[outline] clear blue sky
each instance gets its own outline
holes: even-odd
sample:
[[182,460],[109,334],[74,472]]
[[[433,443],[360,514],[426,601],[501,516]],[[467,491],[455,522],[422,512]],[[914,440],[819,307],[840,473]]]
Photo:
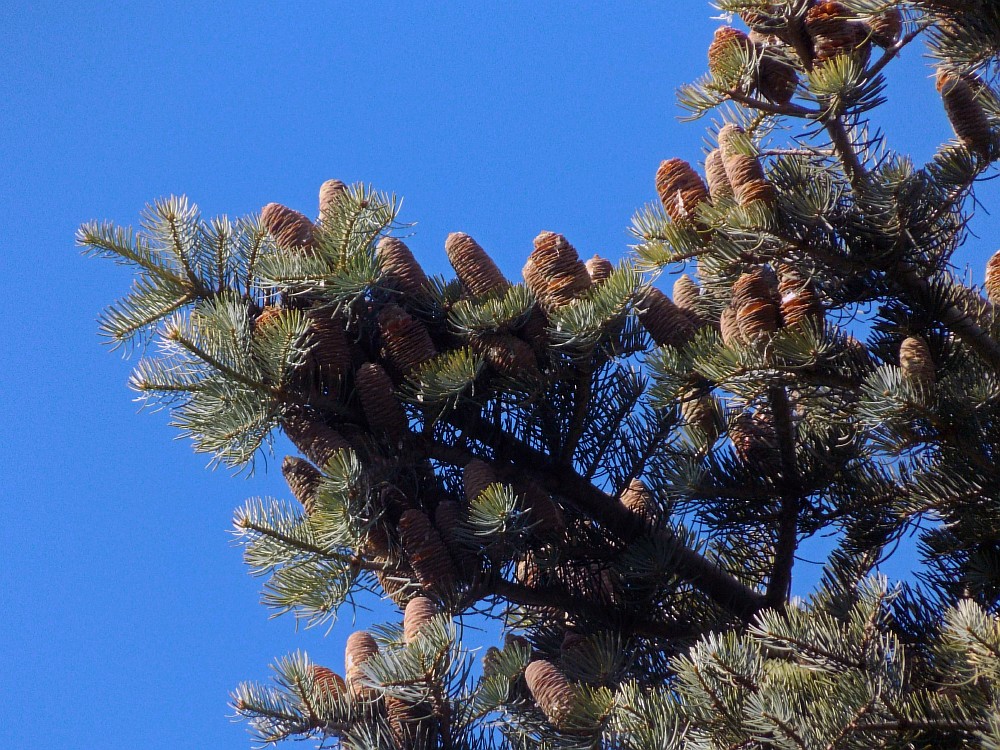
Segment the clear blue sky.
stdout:
[[[13,0],[0,8],[0,225],[3,229],[0,394],[6,424],[1,472],[4,515],[0,528],[0,748],[247,748],[245,727],[227,721],[227,692],[243,678],[265,679],[270,659],[300,647],[339,670],[347,622],[325,639],[322,632],[296,633],[292,618],[269,619],[227,533],[233,509],[250,495],[287,495],[274,463],[250,479],[205,471],[206,459],[175,438],[164,414],[138,414],[124,383],[131,365],[99,345],[94,319],[105,304],[127,290],[128,276],[108,263],[82,259],[73,245],[74,230],[87,219],[134,222],[145,201],[183,191],[210,214],[243,215],[275,200],[312,213],[322,180],[366,181],[405,197],[402,219],[418,222],[411,245],[430,271],[443,272],[443,239],[451,230],[471,233],[515,279],[536,233],[545,228],[563,233],[584,253],[621,257],[629,241],[625,229],[635,208],[654,197],[653,176],[660,160],[674,156],[699,160],[704,125],[678,123],[674,89],[701,74],[715,22],[707,2],[562,3],[551,2],[459,3],[30,3]],[[925,160],[950,133],[917,49],[908,53],[881,119],[893,145]],[[972,226],[981,235],[959,256],[980,278],[996,234],[995,220],[982,216]],[[979,194],[986,206],[997,205],[997,189],[985,184]]]

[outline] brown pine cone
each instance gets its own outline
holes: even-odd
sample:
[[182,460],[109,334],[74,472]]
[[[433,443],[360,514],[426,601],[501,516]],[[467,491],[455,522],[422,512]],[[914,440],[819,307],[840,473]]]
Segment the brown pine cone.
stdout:
[[883,48],[890,48],[898,42],[902,34],[903,22],[902,13],[898,7],[892,7],[875,16],[869,20],[868,24],[871,31],[871,38],[874,43]]
[[347,690],[346,684],[343,678],[332,670],[324,666],[314,665],[312,671],[313,683],[317,691],[327,699],[335,699],[345,694]]
[[534,350],[527,342],[511,334],[493,334],[478,337],[471,342],[475,351],[479,352],[494,369],[501,374],[516,380],[536,380],[542,376],[538,368]]
[[410,585],[411,580],[403,578],[401,574],[394,572],[376,571],[375,576],[388,598],[399,607],[403,608],[411,598],[418,594],[415,586]]
[[418,595],[409,601],[405,607],[403,624],[404,632],[404,643],[411,644],[419,634],[422,628],[428,624],[438,613],[438,608],[431,599]]
[[466,500],[471,503],[491,484],[497,482],[496,473],[488,463],[480,459],[473,459],[463,468],[463,482]]
[[419,581],[424,588],[445,594],[454,588],[456,581],[456,572],[454,564],[439,534],[423,511],[412,507],[403,513],[398,524],[402,546]]
[[793,96],[798,84],[798,76],[794,68],[787,63],[768,54],[764,54],[760,60],[757,76],[757,88],[763,97],[779,105],[787,104]]
[[708,189],[696,171],[686,162],[677,158],[662,161],[656,175],[656,189],[662,204],[673,221],[696,220],[698,206],[709,199]]
[[532,347],[537,356],[544,357],[548,347],[549,342],[547,330],[549,324],[547,318],[537,301],[531,308],[528,318],[519,331],[519,336],[526,340]]
[[719,432],[718,427],[717,412],[714,396],[710,393],[702,391],[687,393],[680,401],[680,411],[685,424],[694,429],[704,437],[706,446],[711,446],[717,440]]
[[283,313],[282,308],[276,305],[266,305],[263,309],[254,322],[254,334],[259,335],[280,319]]
[[724,345],[728,347],[738,347],[744,342],[738,326],[736,309],[730,305],[725,308],[720,316],[720,333]]
[[614,270],[614,266],[610,261],[595,254],[592,258],[587,261],[585,265],[587,272],[590,277],[593,284],[599,284],[605,281],[610,277]]
[[393,382],[388,374],[380,365],[373,363],[365,363],[359,367],[355,374],[355,384],[366,420],[373,432],[386,434],[391,440],[398,442],[409,428],[404,410],[395,396]]
[[769,267],[758,266],[740,276],[732,287],[732,304],[737,309],[746,304],[759,301],[766,301],[776,306],[780,304],[780,294],[779,283],[776,275]]
[[781,298],[781,316],[785,326],[791,327],[807,321],[822,321],[824,314],[824,310],[815,286],[810,279],[805,278],[794,269],[788,266],[782,266],[779,270],[779,291]]
[[345,649],[345,674],[347,687],[354,698],[361,700],[373,700],[377,694],[373,688],[366,686],[363,682],[362,664],[380,652],[377,643],[372,635],[366,631],[356,631],[348,637]]
[[299,412],[287,414],[282,420],[282,426],[286,434],[295,446],[317,467],[325,467],[335,453],[339,450],[351,448],[350,443],[338,432],[324,423]]
[[958,138],[967,149],[988,160],[992,152],[993,136],[988,118],[978,98],[978,90],[982,88],[982,83],[972,75],[959,76],[942,69],[938,71],[936,85],[941,95],[947,116]]
[[388,304],[379,312],[378,323],[382,339],[384,353],[389,363],[401,374],[409,374],[434,357],[438,353],[427,329],[422,322],[415,319],[399,306],[394,304]]
[[421,297],[427,294],[428,278],[407,245],[397,238],[391,237],[384,237],[379,241],[376,250],[383,276],[388,285],[410,297]]
[[985,289],[990,300],[995,304],[1000,304],[1000,251],[996,251],[991,257],[986,266],[985,277]]
[[764,171],[757,157],[746,152],[752,147],[742,128],[732,124],[727,124],[720,130],[718,138],[726,173],[733,190],[737,202],[741,205],[747,205],[754,201],[759,200],[771,205],[776,199],[776,194],[772,185],[767,181]]
[[319,220],[321,224],[325,216],[335,210],[336,205],[347,192],[347,186],[342,181],[335,179],[324,181],[319,190]]
[[522,270],[523,278],[543,309],[548,312],[568,304],[588,290],[592,283],[585,264],[581,261],[576,250],[562,235],[543,230],[534,240],[534,249],[529,255],[526,263]]
[[774,464],[779,460],[779,450],[776,432],[771,417],[762,413],[743,412],[734,419],[729,427],[729,436],[737,455],[746,463],[766,466]]
[[455,232],[448,235],[444,244],[448,258],[464,288],[471,296],[476,297],[498,291],[505,290],[511,285],[494,262],[480,245],[467,234]]
[[806,29],[813,42],[815,64],[821,64],[842,54],[858,53],[865,54],[864,50],[869,32],[867,25],[851,19],[849,9],[842,3],[835,0],[826,0],[813,6],[806,15],[805,22]]
[[[414,705],[393,696],[386,696],[385,701],[386,714],[389,721],[390,730],[395,747],[399,750],[416,750],[418,738],[422,737],[427,740],[426,729],[420,726],[422,721],[429,718],[429,706],[423,705]],[[433,746],[428,743],[427,747]]]
[[536,533],[545,536],[560,536],[566,529],[566,522],[560,507],[546,490],[531,480],[523,479],[515,482],[515,489],[524,499],[524,507],[529,511],[532,524]]
[[649,332],[655,343],[659,346],[667,345],[677,347],[684,346],[694,334],[695,328],[685,314],[664,294],[654,287],[649,287],[637,301],[636,308],[640,323]]
[[674,283],[672,291],[674,304],[684,313],[696,328],[700,328],[711,323],[701,308],[700,299],[700,287],[686,274],[682,274]]
[[299,250],[311,248],[313,243],[313,224],[307,217],[299,212],[278,203],[269,203],[261,209],[260,220],[261,224],[269,233],[279,248],[289,250]]
[[634,478],[622,492],[620,498],[621,504],[647,521],[652,522],[656,512],[656,505],[651,493],[641,480]]
[[554,726],[561,727],[571,713],[575,699],[575,692],[565,675],[554,663],[544,660],[533,660],[527,667],[524,674],[529,691],[540,709]]
[[294,496],[303,506],[307,515],[311,515],[313,510],[315,493],[322,479],[322,474],[310,463],[304,459],[292,456],[286,456],[282,463],[282,472],[285,479]]
[[904,378],[913,382],[923,385],[932,385],[936,380],[936,367],[926,340],[922,337],[914,335],[906,338],[901,344],[899,353],[900,365]]
[[709,70],[714,77],[723,81],[725,85],[731,85],[732,81],[727,80],[727,68],[732,68],[733,64],[740,59],[740,55],[748,56],[752,53],[754,44],[744,32],[729,26],[723,26],[716,30],[712,41],[708,49],[708,64]]
[[310,360],[318,382],[332,387],[351,370],[352,353],[341,318],[331,316],[328,311],[310,310],[306,314],[310,329]]
[[733,188],[727,176],[721,150],[717,148],[711,151],[706,158],[705,167],[706,178],[711,199],[714,204],[724,199],[734,199]]

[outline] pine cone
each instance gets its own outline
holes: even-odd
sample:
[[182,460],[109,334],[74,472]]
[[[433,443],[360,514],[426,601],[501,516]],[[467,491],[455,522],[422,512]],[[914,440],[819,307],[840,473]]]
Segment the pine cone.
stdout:
[[813,42],[815,63],[819,65],[839,55],[860,52],[865,55],[866,40],[869,33],[866,25],[850,19],[850,10],[842,3],[831,0],[815,4],[808,12],[805,19],[806,29]]
[[717,148],[711,151],[706,158],[705,167],[706,178],[711,199],[714,204],[718,204],[721,200],[734,198],[733,188],[727,176],[721,150]]
[[708,49],[708,64],[709,70],[714,77],[723,81],[725,85],[732,85],[726,69],[732,67],[733,63],[740,59],[740,54],[748,56],[752,53],[754,45],[744,32],[729,26],[724,26],[717,29],[714,34],[713,40]]
[[563,672],[554,664],[545,660],[534,660],[527,666],[524,675],[529,691],[541,710],[554,726],[561,727],[569,716],[575,701],[575,692]]
[[739,329],[736,309],[731,306],[727,306],[720,315],[720,333],[724,345],[728,347],[737,347],[745,343]]
[[360,366],[355,374],[355,384],[366,420],[373,432],[386,434],[391,440],[398,442],[409,428],[404,410],[395,396],[392,379],[380,365],[373,363],[367,363]]
[[421,297],[427,294],[428,278],[410,250],[401,240],[393,237],[384,237],[379,241],[376,251],[384,279],[388,285],[410,297]]
[[254,322],[254,335],[260,334],[281,318],[283,311],[281,307],[274,305],[266,305],[263,309]]
[[986,265],[985,280],[985,289],[990,300],[995,304],[1000,304],[1000,251],[996,251]]
[[780,304],[780,293],[779,284],[776,274],[767,266],[758,266],[740,276],[732,287],[732,304],[737,309],[746,304],[759,301],[766,301],[776,306]]
[[989,159],[992,151],[993,137],[989,121],[981,104],[978,99],[977,92],[984,85],[972,75],[959,76],[942,69],[937,74],[936,86],[941,95],[947,116],[956,134],[965,147],[985,159]]
[[390,543],[388,535],[385,529],[378,521],[369,526],[366,532],[359,551],[368,556],[374,558],[388,558],[390,555]]
[[413,705],[393,696],[386,696],[385,701],[386,715],[389,720],[390,730],[395,747],[399,750],[415,750],[417,740],[422,734],[419,724],[423,720],[429,718],[429,707],[424,705]]
[[476,297],[498,291],[506,290],[510,284],[495,263],[477,242],[465,233],[452,233],[446,238],[445,247],[448,258],[463,286],[471,296]]
[[718,138],[726,173],[733,190],[737,202],[742,206],[758,200],[768,204],[773,204],[777,197],[773,187],[768,181],[757,157],[746,152],[752,147],[741,127],[728,123],[720,130]]
[[621,504],[647,521],[652,523],[656,512],[656,505],[651,493],[641,480],[634,478],[621,494],[620,499]]
[[347,687],[354,698],[360,700],[373,700],[377,695],[374,689],[364,685],[362,667],[365,661],[378,654],[379,650],[377,643],[371,634],[366,631],[356,631],[348,637],[345,649],[345,673]]
[[466,500],[471,503],[491,484],[497,482],[496,473],[490,465],[481,459],[473,459],[463,469],[463,482]]
[[515,490],[524,497],[524,505],[529,511],[532,524],[536,533],[548,536],[561,536],[566,529],[566,523],[561,509],[546,490],[531,480],[523,479],[515,482]]
[[789,266],[783,266],[779,273],[779,291],[781,298],[781,316],[785,326],[789,327],[798,325],[807,321],[821,321],[825,313],[814,284]]
[[388,598],[400,608],[404,608],[408,601],[416,595],[416,588],[410,585],[411,580],[405,580],[397,573],[390,573],[383,571],[376,571],[375,576]]
[[737,416],[729,426],[729,436],[738,457],[746,463],[761,466],[773,466],[779,459],[779,450],[776,432],[771,417],[762,413],[744,412]]
[[418,595],[409,601],[405,608],[403,624],[404,630],[404,643],[411,644],[419,634],[422,628],[428,624],[438,613],[438,608],[431,599]]
[[547,329],[549,324],[547,318],[537,301],[531,308],[528,318],[519,331],[519,335],[529,343],[537,356],[544,357],[549,343]]
[[445,594],[454,588],[456,581],[456,571],[452,560],[439,534],[423,511],[415,508],[403,512],[398,525],[402,546],[419,581],[424,588]]
[[322,474],[310,463],[304,459],[292,456],[286,456],[282,463],[282,472],[285,479],[294,496],[303,506],[307,515],[311,515],[314,508],[314,495],[322,479]]
[[697,284],[686,274],[679,277],[674,283],[672,291],[674,304],[686,315],[695,328],[700,328],[711,323],[702,310],[700,301],[701,291]]
[[528,343],[511,334],[494,334],[478,337],[472,341],[473,348],[484,356],[487,361],[497,372],[516,380],[537,380],[542,376],[538,367],[534,351]]
[[311,248],[313,243],[313,224],[306,216],[279,203],[269,203],[261,210],[260,219],[261,224],[272,237],[279,248],[289,250],[299,250]]
[[698,206],[709,199],[708,189],[696,171],[686,162],[680,159],[674,158],[662,162],[656,174],[656,189],[665,210],[673,221],[695,220]]
[[339,433],[321,421],[310,418],[299,411],[285,416],[282,420],[282,425],[286,434],[295,446],[317,467],[325,467],[337,450],[350,449],[350,443]]
[[316,689],[327,699],[335,699],[345,694],[347,690],[346,684],[343,678],[332,670],[324,666],[314,665],[312,671],[313,683]]
[[436,348],[426,327],[419,321],[413,318],[398,305],[388,304],[378,314],[378,323],[382,338],[384,353],[389,363],[399,372],[405,375],[417,369],[437,354]]
[[761,57],[757,73],[757,88],[764,98],[780,105],[788,104],[794,94],[798,84],[798,75],[793,67],[787,63],[770,55],[766,54]]
[[901,37],[903,25],[902,13],[898,7],[892,7],[871,18],[868,23],[871,33],[872,41],[879,46],[886,49],[896,44]]
[[327,214],[335,210],[336,205],[347,192],[347,186],[342,181],[335,179],[324,181],[319,190],[319,219],[321,224]]
[[680,412],[685,423],[704,437],[706,446],[711,446],[717,440],[719,432],[715,399],[709,392],[699,391],[686,394],[680,401]]
[[318,382],[330,387],[336,385],[340,379],[350,371],[352,356],[350,345],[347,338],[343,322],[340,318],[332,317],[329,312],[316,309],[308,311],[306,315],[310,328],[310,360]]
[[903,340],[900,347],[899,355],[900,365],[904,378],[911,381],[925,386],[933,384],[936,380],[936,367],[926,340],[919,336],[910,336]]
[[643,327],[649,332],[655,343],[659,346],[667,345],[677,347],[683,346],[690,340],[696,330],[686,315],[665,295],[654,287],[650,287],[638,298],[636,307],[639,320]]
[[585,265],[587,272],[590,277],[593,284],[599,284],[605,281],[610,277],[614,270],[614,266],[610,261],[595,254],[592,258],[587,261]]
[[763,334],[773,333],[777,330],[779,321],[779,305],[776,279],[763,268],[757,268],[752,271],[742,274],[733,286],[733,307],[736,311],[736,322],[739,328],[741,338],[746,341],[751,341]]
[[539,234],[534,241],[534,249],[529,255],[522,272],[525,282],[535,296],[543,310],[548,312],[568,304],[588,290],[592,283],[585,264],[581,261],[576,250],[562,235],[546,231]]

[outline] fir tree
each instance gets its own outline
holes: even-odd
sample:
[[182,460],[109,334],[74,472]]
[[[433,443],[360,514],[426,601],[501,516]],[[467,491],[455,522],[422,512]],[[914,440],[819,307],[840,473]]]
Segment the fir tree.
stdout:
[[[1000,5],[990,0],[718,1],[730,17],[708,48],[708,75],[679,92],[692,117],[715,113],[704,170],[671,158],[656,171],[657,200],[637,213],[633,254],[616,265],[596,257],[584,263],[566,236],[540,232],[518,280],[508,280],[473,237],[453,233],[444,248],[458,278],[428,277],[398,233],[397,199],[362,185],[323,184],[317,220],[275,203],[246,220],[205,219],[182,197],[153,203],[138,232],[103,223],[83,226],[78,243],[137,270],[132,292],[106,311],[101,330],[116,344],[155,342],[130,379],[142,397],[170,407],[174,424],[201,450],[227,466],[246,466],[280,428],[300,450],[281,466],[295,501],[251,500],[234,518],[252,572],[267,575],[265,603],[315,625],[364,592],[390,599],[400,612],[394,623],[350,635],[342,674],[299,653],[278,660],[273,683],[239,685],[232,702],[261,743],[306,737],[354,748],[833,748],[1000,747],[1000,299],[1000,253],[988,263],[984,291],[960,282],[951,258],[967,239],[975,186],[1000,156],[1000,99],[992,85],[1000,71]],[[885,73],[904,46],[925,42],[955,136],[925,165],[890,150],[866,126],[866,115],[884,101]],[[801,541],[820,532],[838,533],[821,585],[806,601],[791,597],[793,560]],[[889,582],[871,572],[902,536],[917,532],[924,566],[911,582]],[[458,635],[470,612],[500,620],[507,637],[476,663]],[[681,272],[670,298],[653,284],[664,272]]]

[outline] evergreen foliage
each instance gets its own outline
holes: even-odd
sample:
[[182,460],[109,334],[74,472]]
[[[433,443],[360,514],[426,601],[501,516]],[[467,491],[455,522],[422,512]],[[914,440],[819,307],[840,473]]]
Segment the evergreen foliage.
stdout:
[[[714,36],[706,76],[679,91],[692,118],[714,113],[706,183],[691,165],[669,158],[655,175],[658,199],[635,214],[635,251],[613,268],[600,258],[584,264],[566,237],[542,231],[517,283],[510,283],[472,237],[451,234],[446,249],[458,279],[428,278],[396,236],[398,200],[362,185],[324,184],[317,221],[276,203],[250,218],[204,220],[184,197],[150,205],[138,231],[96,222],[82,227],[77,240],[89,252],[135,268],[134,288],[101,317],[101,331],[112,343],[146,346],[129,384],[145,399],[169,407],[174,424],[203,452],[232,467],[248,467],[276,429],[284,430],[305,458],[287,458],[283,468],[296,500],[254,499],[236,513],[235,527],[252,573],[266,577],[264,603],[312,624],[328,622],[359,596],[382,596],[400,608],[396,622],[349,639],[343,677],[299,653],[276,660],[271,683],[239,685],[232,703],[261,744],[306,737],[351,748],[895,748],[1000,747],[1000,373],[999,260],[990,261],[985,292],[960,282],[952,256],[967,240],[975,186],[1000,156],[1000,11],[992,0],[718,0],[732,20]],[[955,136],[923,166],[887,147],[865,116],[885,101],[885,74],[901,49],[924,41]],[[821,585],[806,600],[790,597],[798,545],[820,532],[837,535]],[[874,568],[907,534],[918,534],[923,567],[912,581],[890,584]],[[476,612],[500,621],[506,641],[478,656],[462,645],[463,619]],[[684,269],[672,300],[653,285],[660,274]]]

